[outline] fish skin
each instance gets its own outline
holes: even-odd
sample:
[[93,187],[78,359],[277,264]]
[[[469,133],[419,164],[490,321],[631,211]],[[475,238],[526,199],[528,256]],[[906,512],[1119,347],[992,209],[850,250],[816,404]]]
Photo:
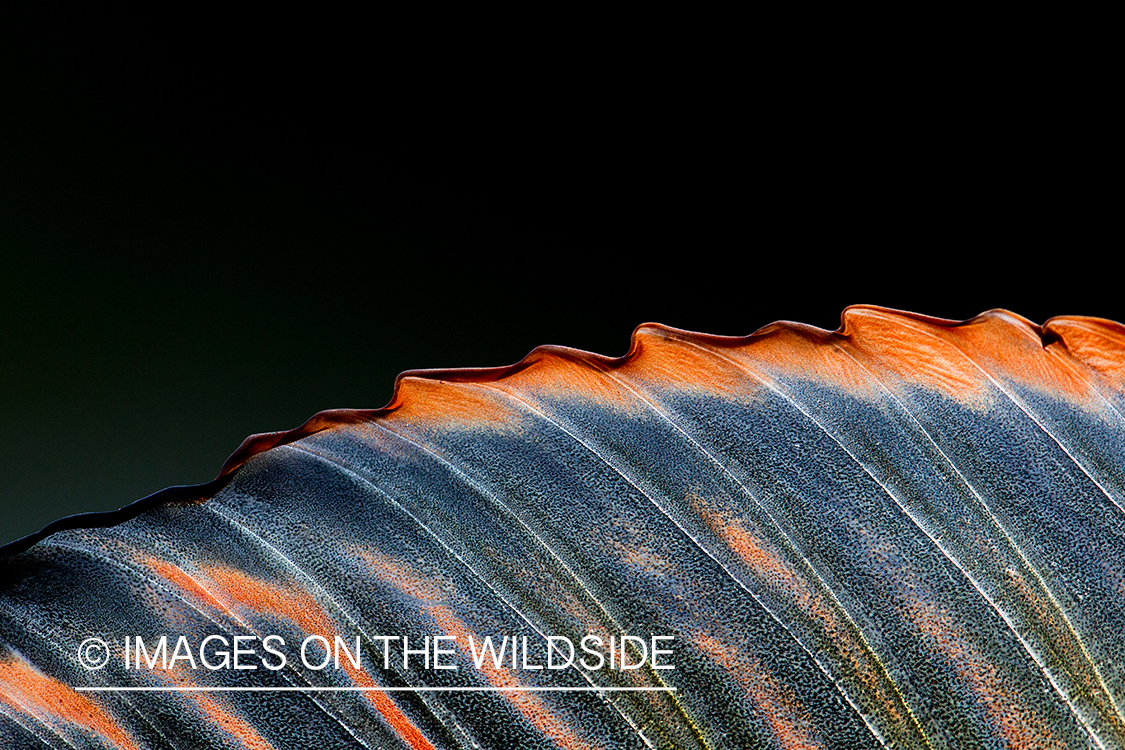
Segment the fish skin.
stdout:
[[[847,308],[835,333],[783,321],[747,337],[713,337],[651,324],[636,329],[628,355],[615,358],[544,346],[509,368],[404,373],[384,409],[323,411],[297,430],[249,437],[209,485],[169,490],[110,517],[67,521],[0,551],[0,741],[5,747],[224,748],[826,748],[1124,748],[1125,727],[1125,327],[1076,315],[1038,325],[1002,309],[960,323],[866,305]],[[124,670],[117,654],[103,670],[87,671],[76,661],[80,642],[93,635],[118,646],[124,635],[282,635],[291,643],[312,632],[345,640],[391,634],[457,636],[456,672],[384,663],[372,645],[361,666],[315,672],[292,662],[279,671]],[[674,670],[536,672],[474,666],[463,642],[492,633],[528,638],[533,663],[545,659],[544,636],[674,635]],[[648,692],[77,692],[79,685],[271,687],[534,686],[675,688]]]

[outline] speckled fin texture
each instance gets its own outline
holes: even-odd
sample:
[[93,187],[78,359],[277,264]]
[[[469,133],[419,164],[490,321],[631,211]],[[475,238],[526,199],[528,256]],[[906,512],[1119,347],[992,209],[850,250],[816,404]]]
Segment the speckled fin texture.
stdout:
[[[1064,316],[1040,326],[1001,310],[959,323],[861,305],[847,309],[838,332],[779,322],[745,338],[715,337],[646,324],[635,332],[629,354],[618,359],[547,346],[507,369],[407,373],[383,410],[323,412],[298,430],[249,438],[210,485],[170,492],[107,527],[60,527],[0,557],[0,748],[557,748],[571,750],[622,748],[1124,748],[1125,737],[1125,327],[1105,320]],[[290,646],[285,666],[210,669],[188,659],[126,666],[129,643],[184,640],[188,652],[210,637],[261,650],[268,634]],[[550,670],[551,643],[607,644],[626,635],[630,669],[579,661]],[[89,670],[80,645],[94,636],[107,644],[108,664]],[[311,634],[313,662],[345,651],[343,661],[318,670],[291,654]],[[474,658],[487,638],[517,647],[496,660]],[[440,635],[447,670],[420,655]]]

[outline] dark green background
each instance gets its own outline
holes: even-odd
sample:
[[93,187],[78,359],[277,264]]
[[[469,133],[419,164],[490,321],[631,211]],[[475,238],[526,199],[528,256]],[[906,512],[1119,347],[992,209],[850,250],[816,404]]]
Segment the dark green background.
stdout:
[[40,49],[5,57],[0,159],[0,544],[21,537],[64,515],[118,507],[170,485],[207,482],[247,434],[296,427],[318,410],[386,404],[396,375],[404,369],[511,364],[539,344],[561,344],[619,356],[627,350],[631,329],[646,320],[719,334],[745,334],[783,317],[834,329],[846,304],[875,303],[960,319],[992,307],[1008,307],[1037,321],[1068,312],[1124,318],[1117,274],[1101,267],[1103,250],[1120,246],[1105,197],[1084,174],[1097,145],[1055,138],[1028,124],[1035,103],[1014,96],[968,121],[958,100],[936,108],[931,97],[901,98],[886,109],[882,90],[862,92],[819,81],[815,103],[730,71],[720,80],[653,63],[620,78],[546,69],[522,76],[501,66],[485,77],[392,73],[360,54],[313,64],[300,53],[203,72],[189,62],[152,68],[135,55],[58,56]]

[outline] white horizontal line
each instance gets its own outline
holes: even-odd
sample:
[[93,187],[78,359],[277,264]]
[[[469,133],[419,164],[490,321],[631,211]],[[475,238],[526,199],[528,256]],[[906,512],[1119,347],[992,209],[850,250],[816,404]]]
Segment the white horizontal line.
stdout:
[[155,686],[157,687],[75,687],[75,691],[92,692],[635,692],[652,691],[675,692],[677,688],[671,687],[483,687],[479,686],[451,687],[258,687],[193,686],[185,687]]

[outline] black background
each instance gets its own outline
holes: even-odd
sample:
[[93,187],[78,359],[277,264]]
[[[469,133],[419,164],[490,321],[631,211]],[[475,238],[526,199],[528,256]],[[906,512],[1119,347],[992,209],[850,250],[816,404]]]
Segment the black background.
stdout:
[[872,75],[834,77],[832,66],[779,79],[731,52],[686,61],[671,50],[639,59],[606,60],[588,69],[500,57],[485,65],[449,58],[434,71],[360,48],[284,46],[206,67],[207,49],[118,51],[93,45],[76,55],[66,39],[5,53],[0,161],[0,543],[17,539],[64,515],[116,508],[167,486],[206,482],[248,434],[296,427],[319,409],[384,405],[397,373],[407,369],[508,364],[547,342],[616,355],[627,351],[630,332],[645,320],[718,334],[747,334],[777,318],[835,328],[845,305],[868,302],[959,320],[993,307],[1007,307],[1039,323],[1058,313],[1123,318],[1118,271],[1104,265],[1122,242],[1112,214],[1097,106],[1058,81],[967,90],[923,70],[903,79]]

